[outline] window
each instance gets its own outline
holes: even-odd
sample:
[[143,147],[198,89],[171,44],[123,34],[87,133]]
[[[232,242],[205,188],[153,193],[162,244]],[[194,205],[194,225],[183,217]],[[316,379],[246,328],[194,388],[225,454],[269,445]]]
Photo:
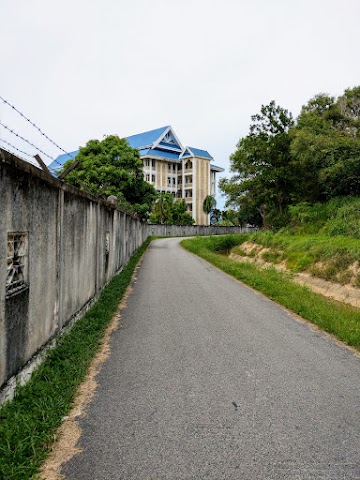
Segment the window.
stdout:
[[155,168],[155,160],[152,160],[152,167]]
[[180,175],[178,178],[178,184],[181,184],[182,182],[182,178]]
[[168,163],[168,170],[170,173],[171,169],[171,165],[172,164]]
[[176,185],[176,180],[177,179],[173,178],[173,185]]
[[177,165],[173,164],[173,171],[176,172],[176,166]]
[[169,177],[168,176],[167,181],[168,185],[171,185],[171,178]]
[[152,182],[155,183],[155,175],[152,175]]
[[6,296],[13,294],[22,290],[28,285],[26,284],[27,278],[27,233],[8,233],[7,242],[7,266],[6,289]]
[[145,160],[145,165],[148,166],[150,165],[150,160],[148,159]]
[[149,182],[150,180],[150,175],[148,174],[146,174],[146,181]]

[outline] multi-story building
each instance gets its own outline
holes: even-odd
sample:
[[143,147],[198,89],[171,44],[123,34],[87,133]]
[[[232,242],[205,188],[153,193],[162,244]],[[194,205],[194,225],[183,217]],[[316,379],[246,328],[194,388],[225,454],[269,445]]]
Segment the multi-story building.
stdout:
[[[167,192],[178,198],[184,198],[187,205],[187,210],[192,216],[197,224],[209,225],[209,216],[203,212],[203,203],[206,195],[216,195],[216,173],[225,170],[210,163],[213,159],[207,151],[191,147],[184,147],[177,137],[171,126],[167,126],[135,135],[126,138],[130,146],[137,149],[143,162],[144,179],[151,184],[159,192]],[[49,167],[58,168],[71,157],[65,154],[57,158]],[[78,152],[71,152],[73,156]]]

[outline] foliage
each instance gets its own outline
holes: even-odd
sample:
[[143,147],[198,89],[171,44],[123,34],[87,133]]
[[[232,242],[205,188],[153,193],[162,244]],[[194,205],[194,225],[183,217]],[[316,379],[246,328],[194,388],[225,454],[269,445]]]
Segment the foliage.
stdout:
[[332,199],[325,203],[316,203],[312,205],[306,201],[289,207],[290,222],[287,228],[287,233],[300,234],[313,234],[317,233],[331,236],[340,235],[360,239],[360,197],[337,197]]
[[295,123],[288,111],[276,106],[273,101],[267,106],[262,106],[260,114],[253,116],[249,134],[239,141],[236,152],[231,156],[231,169],[234,173],[233,178],[220,180],[219,185],[227,197],[227,205],[239,210],[239,220],[241,224],[248,223],[266,228],[279,229],[291,222],[295,211],[303,211],[305,206],[320,204],[339,196],[360,196],[360,86],[347,90],[337,99],[326,94],[315,95],[304,107]]
[[203,203],[203,209],[204,213],[209,214],[210,214],[212,210],[216,207],[216,199],[212,196],[211,195],[207,195],[204,200]]
[[4,480],[28,480],[32,479],[49,452],[50,447],[56,436],[56,432],[64,417],[71,409],[78,386],[85,376],[91,361],[98,349],[102,336],[129,284],[138,261],[150,242],[149,238],[134,254],[122,272],[114,278],[102,292],[98,302],[86,313],[84,317],[75,323],[71,330],[60,338],[56,347],[49,352],[43,364],[35,371],[27,384],[17,389],[14,400],[5,404],[0,411],[0,478]]
[[[86,146],[81,148],[76,158],[81,163],[64,178],[67,183],[89,191],[93,194],[106,198],[111,195],[118,197],[118,206],[137,213],[142,218],[147,218],[156,195],[154,188],[144,180],[142,169],[143,165],[137,150],[130,147],[125,139],[121,139],[117,136],[112,135],[105,138],[101,141],[97,140],[91,140],[87,142]],[[73,161],[66,162],[64,169],[68,167]]]
[[[180,243],[190,251],[198,255],[222,270],[268,296],[268,297],[315,324],[320,328],[334,335],[346,343],[360,350],[360,330],[359,313],[352,307],[340,304],[313,292],[307,288],[295,283],[288,274],[272,269],[259,269],[256,265],[249,263],[240,263],[224,255],[218,253],[218,242],[215,237],[197,237],[193,239],[184,240]],[[221,243],[226,244],[225,235]],[[233,244],[234,239],[228,243]],[[249,238],[244,236],[244,241]]]
[[236,174],[229,180],[224,178],[220,182],[220,187],[228,197],[227,205],[232,205],[241,209],[247,214],[242,218],[242,222],[258,225],[261,223],[266,228],[270,227],[270,222],[274,222],[277,216],[284,214],[284,208],[291,200],[291,193],[295,178],[295,171],[291,163],[289,130],[293,125],[292,115],[286,110],[278,106],[272,101],[269,105],[261,107],[260,113],[251,117],[253,122],[250,128],[250,134],[240,140],[236,151],[231,157],[231,170]]
[[174,197],[169,192],[164,194],[159,194],[154,204],[153,210],[150,216],[150,222],[154,224],[177,225],[193,225],[195,221],[189,213],[187,213],[187,207],[186,203],[184,199],[174,201]]
[[211,223],[215,223],[217,224],[220,220],[222,217],[222,213],[220,209],[215,208],[210,212],[211,214]]
[[291,154],[301,173],[297,187],[297,199],[301,201],[308,201],[312,203],[343,195],[360,195],[360,87],[344,91],[344,95],[336,100],[328,95],[320,94],[311,99],[303,108],[292,134]]

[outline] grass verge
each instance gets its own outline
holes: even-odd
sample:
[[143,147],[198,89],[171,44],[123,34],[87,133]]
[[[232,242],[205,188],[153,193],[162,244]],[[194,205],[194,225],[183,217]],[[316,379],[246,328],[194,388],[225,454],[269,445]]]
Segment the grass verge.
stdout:
[[[360,312],[352,307],[337,303],[311,291],[307,288],[297,284],[292,280],[290,275],[271,268],[261,270],[251,263],[239,263],[217,252],[228,251],[232,240],[227,236],[213,237],[188,239],[181,242],[182,246],[191,252],[203,258],[228,274],[261,292],[271,299],[318,326],[321,329],[333,334],[342,341],[360,350]],[[236,239],[238,245],[248,238],[244,236],[244,240]]]
[[83,318],[76,322],[69,332],[61,336],[56,347],[50,351],[41,366],[36,370],[27,384],[18,388],[14,400],[5,404],[0,411],[0,480],[25,480],[33,478],[48,453],[62,419],[71,410],[77,389],[87,372],[90,363],[97,351],[106,328],[116,311],[119,303],[131,281],[132,275],[138,262],[151,240],[150,237],[133,255],[121,273],[116,276],[102,292],[99,299]]

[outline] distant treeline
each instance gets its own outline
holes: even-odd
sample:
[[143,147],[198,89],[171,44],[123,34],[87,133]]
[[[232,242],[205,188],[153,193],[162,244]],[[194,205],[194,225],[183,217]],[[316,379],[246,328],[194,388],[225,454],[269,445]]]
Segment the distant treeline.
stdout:
[[290,112],[272,102],[268,105],[261,107],[260,113],[251,117],[250,133],[239,141],[236,151],[231,157],[232,178],[220,180],[220,187],[227,197],[227,205],[238,211],[237,216],[240,223],[248,223],[269,228],[279,228],[288,224],[294,211],[291,207],[295,205],[312,205],[326,202],[335,197],[360,196],[360,86],[345,90],[344,94],[337,98],[324,94],[315,95],[302,109],[299,117],[295,120]]

